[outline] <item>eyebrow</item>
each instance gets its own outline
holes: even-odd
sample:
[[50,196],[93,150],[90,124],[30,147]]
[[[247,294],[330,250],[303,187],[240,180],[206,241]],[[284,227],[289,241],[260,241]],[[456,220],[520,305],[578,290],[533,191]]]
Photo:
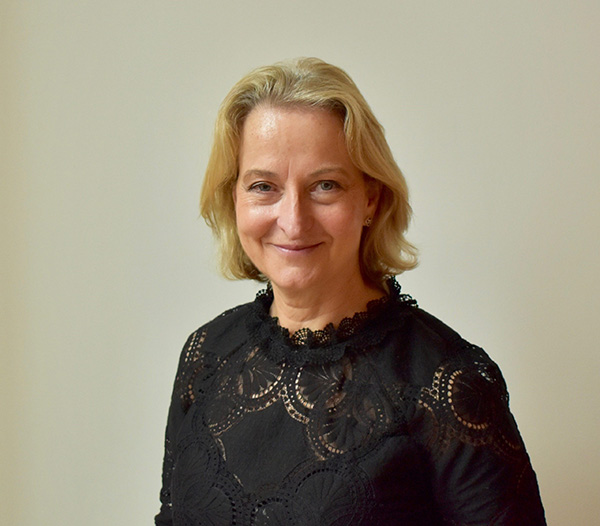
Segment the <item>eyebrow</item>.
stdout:
[[[311,177],[318,177],[330,173],[338,173],[342,175],[348,176],[348,172],[344,168],[337,166],[332,166],[330,167],[324,167],[317,170],[308,174]],[[249,169],[243,173],[240,177],[242,179],[246,179],[252,176],[265,177],[276,177],[277,173],[268,170],[258,169]]]
[[239,176],[239,178],[244,179],[246,179],[251,176],[267,177],[271,177],[276,176],[276,173],[272,172],[268,170],[254,169],[250,169],[245,172]]
[[338,166],[332,166],[330,167],[325,167],[318,170],[310,174],[310,176],[319,176],[334,172],[334,173],[338,173],[342,175],[348,176],[349,175],[347,171],[343,168]]

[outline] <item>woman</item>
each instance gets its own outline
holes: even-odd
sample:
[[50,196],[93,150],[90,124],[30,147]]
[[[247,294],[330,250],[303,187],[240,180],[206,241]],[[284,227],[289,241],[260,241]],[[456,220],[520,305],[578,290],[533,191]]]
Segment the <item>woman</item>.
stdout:
[[384,138],[384,132],[351,79],[338,68],[313,58],[256,69],[236,84],[221,106],[201,199],[201,212],[221,242],[222,267],[228,276],[269,282],[254,302],[231,309],[191,334],[181,356],[167,425],[161,512],[156,516],[156,525],[433,525],[452,524],[545,525],[536,479],[507,403],[508,397],[500,371],[483,350],[466,342],[456,332],[418,308],[414,300],[403,294],[392,276],[416,266],[415,249],[403,238],[410,216],[406,184]]

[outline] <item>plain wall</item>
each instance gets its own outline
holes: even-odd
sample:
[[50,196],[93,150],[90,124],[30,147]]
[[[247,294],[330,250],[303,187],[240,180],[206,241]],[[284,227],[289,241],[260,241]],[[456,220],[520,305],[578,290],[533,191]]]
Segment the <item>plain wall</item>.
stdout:
[[409,181],[415,215],[409,238],[421,248],[421,267],[399,278],[420,305],[484,348],[499,363],[509,386],[512,407],[536,470],[550,525],[597,525],[600,488],[598,353],[600,185],[600,53],[600,4],[595,1],[330,1],[74,0],[5,1],[0,5],[2,151],[1,155],[2,344],[1,523],[24,525],[149,525],[158,509],[164,426],[178,355],[188,333],[226,308],[253,299],[255,284],[226,282],[216,274],[211,233],[198,217],[197,202],[217,107],[232,84],[252,67],[295,56],[318,56],[348,70],[370,102]]

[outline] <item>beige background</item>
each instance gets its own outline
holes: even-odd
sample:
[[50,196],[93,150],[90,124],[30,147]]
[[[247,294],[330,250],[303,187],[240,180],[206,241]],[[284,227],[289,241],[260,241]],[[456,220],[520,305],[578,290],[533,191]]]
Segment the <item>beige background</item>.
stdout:
[[600,4],[596,1],[376,1],[328,0],[293,2],[269,0],[208,2],[201,0],[4,0],[0,7],[2,136],[1,179],[2,240],[1,523],[24,525],[149,525],[158,506],[164,423],[179,350],[187,334],[225,308],[252,299],[256,287],[250,283],[227,283],[215,274],[211,236],[197,216],[197,199],[217,105],[236,79],[253,67],[297,55],[315,55],[342,66],[353,76],[387,130],[390,143],[410,183],[416,215],[410,238],[422,248],[422,266],[400,280],[425,308],[486,349],[501,366],[509,386],[512,406],[536,469],[550,525],[597,525],[600,487],[598,370],[600,149],[599,52]]

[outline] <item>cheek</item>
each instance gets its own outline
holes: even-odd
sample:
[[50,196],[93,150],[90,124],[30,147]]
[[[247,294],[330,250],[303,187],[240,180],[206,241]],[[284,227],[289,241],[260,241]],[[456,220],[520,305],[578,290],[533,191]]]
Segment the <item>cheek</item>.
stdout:
[[267,233],[272,222],[271,215],[265,207],[260,207],[250,206],[246,203],[238,201],[235,209],[236,215],[236,221],[239,237],[243,242],[243,238],[259,238]]
[[326,231],[328,231],[332,237],[343,239],[348,239],[355,237],[360,237],[362,233],[363,219],[362,215],[358,213],[356,208],[352,207],[344,207],[341,209],[333,210],[326,214],[321,218],[321,223]]

